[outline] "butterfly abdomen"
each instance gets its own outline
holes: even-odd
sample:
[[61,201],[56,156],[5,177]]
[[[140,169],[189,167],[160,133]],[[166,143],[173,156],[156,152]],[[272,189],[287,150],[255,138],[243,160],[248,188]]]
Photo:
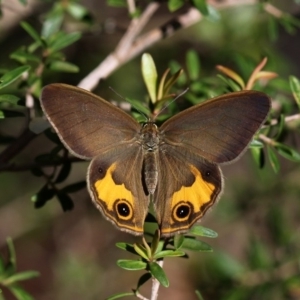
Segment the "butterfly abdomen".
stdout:
[[143,171],[144,179],[147,190],[150,194],[154,194],[155,191],[157,186],[158,178],[157,158],[157,156],[156,152],[146,152],[144,156],[143,169]]
[[143,170],[144,182],[146,186],[147,190],[149,194],[154,194],[157,186],[158,178],[157,154],[158,150],[159,140],[158,127],[152,122],[146,122],[142,128],[141,135],[141,139],[144,155],[143,166]]

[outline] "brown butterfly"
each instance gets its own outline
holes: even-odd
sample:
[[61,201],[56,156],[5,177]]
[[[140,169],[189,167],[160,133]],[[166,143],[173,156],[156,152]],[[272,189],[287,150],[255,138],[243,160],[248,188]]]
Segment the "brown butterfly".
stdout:
[[79,88],[63,84],[50,84],[43,89],[41,97],[42,108],[61,140],[71,153],[80,158],[92,160],[88,169],[87,179],[89,192],[94,203],[104,216],[121,230],[137,235],[143,234],[143,227],[151,196],[152,196],[156,216],[162,236],[166,237],[185,232],[212,207],[221,193],[223,184],[222,175],[219,165],[235,160],[242,154],[253,137],[265,120],[270,109],[270,99],[263,93],[255,91],[245,91],[226,94],[212,99],[185,110],[170,118],[159,129],[152,120],[141,125],[127,113],[96,95]]

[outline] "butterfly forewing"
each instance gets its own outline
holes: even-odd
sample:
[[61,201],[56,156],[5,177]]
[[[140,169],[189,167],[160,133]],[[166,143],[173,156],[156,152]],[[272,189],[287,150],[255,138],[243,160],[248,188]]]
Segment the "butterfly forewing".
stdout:
[[47,86],[42,90],[41,103],[44,111],[48,118],[60,137],[62,141],[73,154],[82,158],[92,158],[101,153],[109,150],[120,144],[126,145],[134,143],[140,131],[140,126],[133,118],[117,107],[97,96],[85,90],[62,84],[52,84]]
[[160,129],[166,143],[180,147],[187,148],[211,162],[218,163],[223,163],[228,162],[236,158],[242,153],[264,121],[270,109],[270,100],[266,95],[260,92],[252,91],[242,91],[221,96],[192,107],[176,115],[164,123]]

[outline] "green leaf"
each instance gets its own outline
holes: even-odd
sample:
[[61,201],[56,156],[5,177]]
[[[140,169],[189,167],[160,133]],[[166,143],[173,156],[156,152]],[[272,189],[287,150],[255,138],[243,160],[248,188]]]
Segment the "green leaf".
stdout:
[[154,259],[158,259],[166,257],[175,257],[184,256],[185,254],[185,252],[177,250],[165,250],[161,251],[157,253],[153,256]]
[[138,244],[134,244],[133,246],[135,251],[136,251],[136,253],[146,260],[149,260],[149,257],[147,251],[143,246]]
[[177,85],[181,87],[185,86],[188,82],[187,77],[185,73],[181,71],[182,67],[181,66],[177,61],[171,60],[169,63],[170,69],[172,74],[174,74],[180,72],[178,78],[176,78]]
[[28,52],[27,51],[23,49],[18,49],[20,50],[17,50],[11,54],[10,53],[10,58],[15,60],[23,64],[30,62],[40,62],[41,60],[38,56]]
[[273,140],[275,140],[279,139],[284,129],[285,125],[285,116],[284,114],[280,114],[280,116],[278,122],[278,130],[276,134],[273,138]]
[[163,87],[163,93],[162,93],[164,96],[168,94],[170,89],[171,89],[171,88],[181,77],[183,73],[183,69],[180,69],[172,75],[171,76],[167,81]]
[[218,234],[214,231],[212,229],[206,228],[200,225],[194,225],[189,232],[189,234],[193,234],[194,235],[207,237],[211,238],[215,238],[218,237]]
[[240,91],[241,89],[241,88],[236,82],[229,78],[227,78],[222,75],[218,74],[217,77],[221,79],[230,89],[232,91]]
[[185,239],[183,243],[182,248],[189,250],[195,251],[206,252],[212,252],[213,250],[211,246],[204,242],[199,240],[187,237],[185,237]]
[[34,204],[35,208],[39,208],[45,205],[45,203],[54,197],[55,193],[54,189],[53,188],[48,186],[48,184],[45,184],[38,192],[38,193],[32,196],[31,199],[31,200]]
[[47,16],[44,22],[43,21],[43,26],[41,31],[41,35],[46,39],[47,39],[59,31],[63,22],[64,18],[64,11],[61,6],[57,5],[56,5],[55,9],[49,14]]
[[196,290],[195,292],[197,296],[198,300],[204,300],[203,296],[201,295],[200,291]]
[[54,61],[56,60],[49,62],[49,69],[53,71],[64,72],[71,73],[75,73],[79,72],[79,67],[74,64],[68,62],[62,61]]
[[152,276],[158,280],[160,284],[164,286],[164,287],[168,287],[169,286],[169,282],[167,277],[166,276],[164,271],[160,265],[158,263],[154,262],[150,262],[149,265],[149,270]]
[[252,148],[263,148],[264,146],[264,145],[261,141],[254,139],[250,142],[250,143],[249,147]]
[[119,293],[111,296],[105,299],[107,300],[111,300],[123,298],[129,296],[135,296],[135,293],[133,292],[128,292],[124,293]]
[[275,173],[278,173],[280,169],[280,164],[277,156],[275,152],[272,148],[272,147],[268,145],[267,150],[269,160],[273,170],[274,170]]
[[186,65],[188,74],[190,79],[193,81],[197,80],[199,78],[200,70],[200,62],[199,57],[196,51],[192,50],[190,50],[187,52],[186,59]]
[[117,7],[127,7],[127,3],[126,0],[107,0],[107,5]]
[[277,141],[274,145],[275,148],[279,154],[287,159],[292,160],[290,161],[300,162],[300,153],[294,149],[286,145],[282,144],[278,142]]
[[11,293],[15,296],[17,300],[34,300],[34,298],[22,288],[18,286],[12,286],[8,289],[10,289]]
[[58,192],[57,193],[57,197],[61,205],[64,212],[67,211],[72,210],[74,208],[74,204],[72,200],[69,195],[64,192],[60,191]]
[[176,11],[177,10],[183,6],[185,2],[184,0],[168,0],[168,9],[172,12]]
[[181,248],[185,238],[183,234],[176,234],[174,237],[174,247],[177,249]]
[[289,79],[290,87],[292,91],[294,98],[297,104],[299,109],[300,109],[300,82],[298,78],[294,76],[290,76]]
[[69,2],[68,6],[66,8],[70,15],[76,19],[79,20],[83,19],[87,14],[88,16],[88,11],[85,6],[79,4],[74,2]]
[[0,257],[0,278],[2,276],[2,272],[3,273],[5,269],[5,265],[3,260],[1,256]]
[[55,183],[60,183],[64,181],[69,175],[71,170],[71,166],[72,166],[70,161],[66,161],[63,165],[55,181]]
[[16,268],[16,254],[13,242],[11,238],[7,238],[7,240],[6,240],[9,252],[9,263],[11,267],[11,271],[14,272],[15,272]]
[[30,66],[25,65],[27,66],[22,66],[14,69],[10,71],[3,75],[0,79],[0,89],[4,88],[5,87],[18,79],[23,73],[28,71],[30,68]]
[[137,285],[137,290],[148,281],[152,278],[151,274],[148,272],[144,274],[139,278]]
[[147,268],[147,263],[139,260],[118,260],[117,263],[118,266],[126,270],[143,270]]
[[16,105],[17,103],[20,99],[20,98],[14,95],[10,94],[4,94],[0,95],[0,102],[4,102]]
[[62,189],[61,188],[61,192],[67,193],[70,194],[68,193],[73,193],[78,191],[84,188],[86,188],[86,181],[79,181],[79,182],[72,184],[71,184],[67,186]]
[[138,100],[126,97],[126,100],[131,104],[132,108],[139,112],[139,114],[142,114],[144,118],[144,114],[146,116],[146,120],[150,114],[150,112],[149,108],[147,108],[141,100]]
[[63,49],[79,40],[81,37],[81,33],[79,32],[72,32],[74,33],[65,34],[61,34],[57,36],[51,44],[49,48],[49,51],[52,52],[52,53],[60,50]]
[[121,249],[133,254],[137,255],[136,251],[135,251],[133,246],[132,244],[124,243],[116,243],[116,246]]
[[276,18],[271,15],[268,15],[267,24],[268,34],[270,38],[271,41],[274,42],[278,39],[278,22]]
[[152,103],[155,103],[157,99],[156,99],[157,79],[157,72],[155,64],[153,59],[151,55],[145,52],[142,56],[142,60],[141,65],[143,78],[149,94]]
[[262,168],[264,166],[265,162],[265,158],[263,148],[257,147],[253,147],[252,149],[251,147],[251,152],[254,160],[256,164],[259,168]]
[[26,22],[22,22],[20,23],[22,27],[35,41],[36,42],[41,46],[44,46],[45,44],[38,33],[31,25]]
[[39,272],[35,271],[23,271],[25,272],[20,272],[13,275],[3,281],[3,285],[4,284],[7,286],[13,284],[17,282],[26,280],[37,277],[40,275]]
[[209,13],[208,7],[206,1],[207,0],[193,0],[193,2],[196,8],[205,16],[207,16]]

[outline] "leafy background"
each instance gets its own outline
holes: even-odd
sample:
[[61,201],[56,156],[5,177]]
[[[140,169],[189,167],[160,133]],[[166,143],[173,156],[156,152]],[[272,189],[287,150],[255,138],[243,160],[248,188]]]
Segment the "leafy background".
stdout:
[[[27,143],[8,161],[0,163],[0,253],[5,263],[9,260],[6,238],[12,237],[16,251],[18,271],[37,270],[41,276],[16,283],[30,294],[21,293],[18,299],[43,299],[103,299],[115,293],[129,291],[134,287],[142,271],[130,272],[120,269],[115,262],[120,258],[133,258],[130,254],[121,251],[114,245],[121,241],[135,243],[137,238],[120,232],[102,217],[92,204],[82,183],[85,179],[88,162],[73,161],[65,164],[58,187],[73,192],[59,198],[39,197],[41,191],[53,170],[52,166],[44,167],[51,152],[57,145],[43,133],[33,137],[27,130],[32,121],[42,116],[38,101],[39,89],[47,83],[62,82],[75,85],[113,51],[126,30],[130,20],[127,6],[109,6],[123,1],[5,1],[1,2],[2,16],[0,22],[0,72],[4,74],[21,66],[31,66],[29,70],[1,90],[1,95],[14,95],[20,98],[17,106],[10,96],[10,104],[1,103],[2,115],[0,122],[0,149],[2,153],[22,137]],[[165,260],[164,269],[170,281],[170,288],[160,288],[159,299],[198,299],[195,290],[199,290],[205,299],[300,299],[299,241],[300,189],[299,157],[295,154],[283,157],[274,151],[278,161],[264,148],[265,163],[263,168],[257,167],[249,150],[238,162],[223,167],[226,188],[221,200],[201,223],[219,233],[219,238],[202,241],[208,242],[215,251],[211,253],[189,253],[189,259],[169,258]],[[269,57],[265,69],[277,73],[278,77],[257,87],[272,96],[274,117],[298,115],[299,111],[292,93],[289,76],[300,77],[299,58],[299,20],[300,7],[298,1],[228,1],[230,5],[223,9],[218,7],[218,1],[207,1],[213,10],[196,25],[176,31],[174,35],[152,45],[147,50],[153,57],[160,75],[170,66],[180,65],[189,72],[188,54],[192,49],[199,59],[199,73],[183,86],[193,85],[192,94],[209,98],[224,91],[224,82],[217,75],[216,64],[232,68],[246,80],[263,57]],[[119,97],[108,88],[112,87],[126,97],[145,101],[146,90],[141,76],[140,55],[122,65],[98,85],[94,92],[109,100],[119,101]],[[145,30],[150,30],[183,13],[190,7],[206,1],[161,1],[159,8],[149,21]],[[286,124],[278,136],[279,142],[299,150],[299,125],[297,121]],[[48,43],[51,43],[51,29],[56,34],[52,41],[52,54],[39,36],[42,30],[47,33],[46,21],[50,27]],[[6,299],[17,299],[6,285],[1,272],[0,286]],[[150,1],[140,1],[138,8],[141,14]],[[268,3],[279,10],[269,12],[264,9]],[[29,94],[34,101],[34,108],[29,107]],[[150,284],[141,289],[147,294]],[[75,209],[68,210],[72,205],[71,198]],[[42,165],[42,176],[38,167]],[[294,92],[297,100],[297,88]],[[191,95],[189,101],[195,101]]]

